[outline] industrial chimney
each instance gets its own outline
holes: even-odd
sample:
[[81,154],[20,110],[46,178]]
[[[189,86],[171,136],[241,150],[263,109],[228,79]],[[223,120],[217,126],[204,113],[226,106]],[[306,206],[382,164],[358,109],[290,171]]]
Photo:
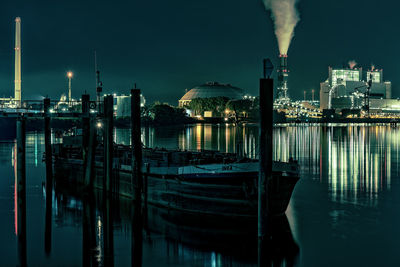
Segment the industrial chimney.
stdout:
[[287,83],[289,74],[289,71],[287,65],[287,54],[281,54],[279,55],[280,59],[280,65],[278,70],[278,74],[277,95],[277,100],[281,102],[288,102],[289,98],[287,93],[288,87]]
[[15,88],[14,99],[17,105],[17,106],[21,106],[21,19],[22,18],[18,17],[15,20],[16,24],[15,33],[15,83]]

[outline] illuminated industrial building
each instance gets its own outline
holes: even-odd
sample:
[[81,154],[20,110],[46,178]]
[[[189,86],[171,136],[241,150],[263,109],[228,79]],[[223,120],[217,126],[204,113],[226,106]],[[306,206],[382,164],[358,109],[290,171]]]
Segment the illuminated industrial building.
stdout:
[[244,94],[242,89],[233,86],[229,84],[223,84],[216,82],[209,82],[202,85],[197,86],[186,92],[184,96],[179,100],[179,107],[187,107],[193,99],[198,98],[226,97],[230,99],[244,99]]
[[320,109],[322,110],[326,109],[339,110],[347,109],[360,110],[364,107],[368,106],[370,111],[375,113],[384,112],[400,112],[400,101],[395,99],[391,99],[392,95],[391,90],[391,82],[383,80],[383,70],[372,68],[366,71],[361,68],[335,68],[329,67],[329,75],[328,79],[320,84]]
[[[119,95],[115,94],[113,95],[114,99],[114,112],[116,117],[119,118],[126,118],[131,116],[131,96],[129,95]],[[140,103],[141,107],[145,106],[146,102],[145,98],[141,93],[140,98]]]

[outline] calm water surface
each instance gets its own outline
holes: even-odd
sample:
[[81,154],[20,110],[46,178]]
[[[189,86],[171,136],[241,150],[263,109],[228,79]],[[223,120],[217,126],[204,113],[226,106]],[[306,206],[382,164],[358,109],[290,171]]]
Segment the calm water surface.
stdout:
[[[137,230],[130,201],[103,200],[99,195],[83,198],[65,192],[56,185],[47,198],[45,189],[46,173],[42,160],[44,148],[44,138],[42,133],[28,133],[27,138],[27,172],[26,243],[19,241],[17,235],[22,232],[18,227],[18,206],[15,189],[15,143],[0,143],[0,266],[15,266],[25,259],[29,266],[133,265],[154,266],[255,266],[257,262],[257,245],[249,235],[250,229],[244,229],[233,232],[225,230],[230,227],[213,228],[200,222],[189,226],[162,209],[150,208],[142,229]],[[350,126],[312,126],[280,127],[274,128],[274,156],[276,160],[287,160],[291,157],[298,160],[301,166],[301,179],[296,187],[287,212],[288,225],[286,235],[292,236],[293,240],[282,239],[280,252],[270,256],[273,266],[399,266],[398,248],[400,241],[400,215],[399,150],[400,130],[386,125]],[[251,124],[238,129],[230,125],[195,125],[187,127],[142,128],[142,140],[145,145],[151,147],[179,148],[188,150],[209,149],[231,152],[239,151],[249,157],[258,158],[258,128]],[[115,129],[115,139],[116,143],[129,144],[129,130]],[[111,224],[106,221],[107,205],[112,208]],[[104,242],[106,234],[111,228],[113,234]]]

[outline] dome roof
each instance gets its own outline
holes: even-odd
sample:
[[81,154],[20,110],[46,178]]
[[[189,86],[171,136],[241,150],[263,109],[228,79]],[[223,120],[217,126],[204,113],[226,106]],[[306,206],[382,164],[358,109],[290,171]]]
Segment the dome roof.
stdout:
[[188,91],[180,100],[192,100],[196,98],[201,98],[222,97],[226,97],[232,99],[242,99],[243,95],[242,89],[233,86],[229,84],[221,84],[217,82],[208,82],[208,83],[195,87]]

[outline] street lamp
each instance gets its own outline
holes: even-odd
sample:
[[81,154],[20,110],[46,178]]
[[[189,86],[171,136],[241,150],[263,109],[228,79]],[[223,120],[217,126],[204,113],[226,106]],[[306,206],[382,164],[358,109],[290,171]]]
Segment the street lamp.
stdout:
[[73,74],[71,71],[69,71],[67,72],[68,84],[68,90],[69,88],[68,95],[68,102],[70,108],[72,105],[72,97],[71,86]]

